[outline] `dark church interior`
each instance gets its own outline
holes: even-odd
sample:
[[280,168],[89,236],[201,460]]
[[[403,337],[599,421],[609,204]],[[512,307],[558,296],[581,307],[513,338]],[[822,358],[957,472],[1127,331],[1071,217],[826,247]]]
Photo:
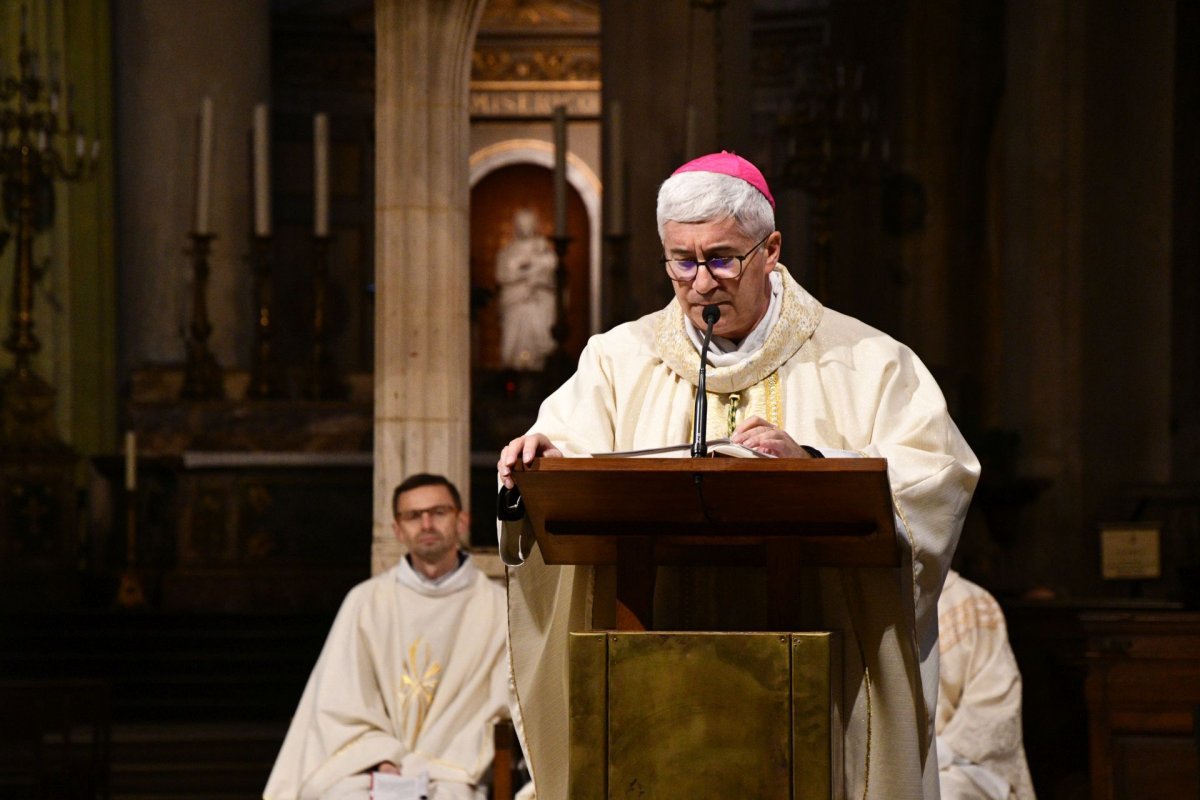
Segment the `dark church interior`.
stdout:
[[[1200,5],[1180,0],[655,0],[0,0],[0,797],[177,800],[258,797],[342,596],[399,557],[388,508],[392,487],[410,471],[444,472],[468,492],[472,553],[502,583],[494,517],[497,452],[532,423],[542,399],[570,373],[589,336],[658,309],[671,298],[653,213],[657,185],[682,161],[726,148],[759,164],[775,194],[785,265],[817,299],[910,345],[934,374],[983,471],[952,563],[1001,602],[1024,685],[1024,743],[1036,791],[1043,800],[1200,797],[1200,182]],[[496,261],[523,207],[560,243],[552,349],[543,365],[514,364],[503,351]],[[558,138],[565,142],[566,200],[558,199]]]

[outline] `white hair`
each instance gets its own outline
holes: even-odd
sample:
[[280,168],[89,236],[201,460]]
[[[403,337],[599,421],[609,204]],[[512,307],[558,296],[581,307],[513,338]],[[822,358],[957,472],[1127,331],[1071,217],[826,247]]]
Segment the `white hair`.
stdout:
[[672,175],[660,185],[657,201],[657,224],[660,241],[664,234],[664,224],[669,221],[684,223],[698,223],[732,217],[742,232],[752,239],[761,239],[775,230],[774,210],[764,195],[749,183],[739,178],[719,173],[694,171]]

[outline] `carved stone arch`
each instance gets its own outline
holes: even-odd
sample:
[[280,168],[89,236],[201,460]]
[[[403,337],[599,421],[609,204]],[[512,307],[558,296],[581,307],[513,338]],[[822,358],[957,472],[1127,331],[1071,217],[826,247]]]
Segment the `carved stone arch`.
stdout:
[[[568,183],[579,194],[587,211],[589,236],[588,251],[589,302],[588,315],[589,335],[600,332],[602,275],[601,270],[601,240],[602,186],[599,178],[586,162],[568,150],[566,162]],[[554,153],[552,145],[540,139],[510,139],[481,148],[471,155],[469,161],[469,184],[472,188],[483,178],[497,170],[513,164],[532,164],[553,170]]]

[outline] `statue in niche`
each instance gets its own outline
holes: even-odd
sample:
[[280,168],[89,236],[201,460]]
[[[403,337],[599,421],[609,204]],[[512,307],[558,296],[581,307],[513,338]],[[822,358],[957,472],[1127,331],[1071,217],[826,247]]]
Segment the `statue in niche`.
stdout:
[[499,288],[501,323],[500,355],[503,366],[519,370],[540,370],[556,344],[551,333],[555,315],[555,273],[557,258],[549,240],[539,232],[539,218],[532,209],[522,208],[515,212],[513,222],[514,238],[499,250],[496,257],[496,277]]

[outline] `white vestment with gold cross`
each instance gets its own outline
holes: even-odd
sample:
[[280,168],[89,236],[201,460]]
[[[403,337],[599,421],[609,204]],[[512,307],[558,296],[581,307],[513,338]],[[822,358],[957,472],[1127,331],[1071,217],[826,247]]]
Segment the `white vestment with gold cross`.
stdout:
[[[910,349],[863,323],[824,307],[778,266],[779,308],[760,348],[707,370],[709,399],[708,436],[726,436],[735,422],[755,414],[787,431],[798,444],[887,460],[902,560],[900,569],[807,569],[805,593],[814,627],[843,632],[844,697],[836,699],[844,727],[844,784],[849,798],[937,798],[936,748],[932,748],[938,669],[936,604],[979,473],[979,463],[947,413],[945,401],[931,374]],[[689,443],[699,356],[678,304],[673,300],[665,309],[592,338],[582,354],[576,374],[544,402],[532,431],[546,435],[567,457]],[[501,526],[501,552],[509,568],[509,626],[517,705],[513,711],[540,799],[567,797],[567,633],[590,628],[595,569],[545,565],[524,521]]]
[[505,650],[506,627],[504,590],[488,578],[467,558],[456,571],[435,583],[422,579],[404,558],[396,567],[356,586],[347,594],[308,682],[264,792],[266,800],[333,797],[367,797],[370,769],[386,760],[399,766],[405,776],[427,771],[441,798],[473,798],[484,795],[476,786],[493,758],[493,722],[508,713],[509,684]]

